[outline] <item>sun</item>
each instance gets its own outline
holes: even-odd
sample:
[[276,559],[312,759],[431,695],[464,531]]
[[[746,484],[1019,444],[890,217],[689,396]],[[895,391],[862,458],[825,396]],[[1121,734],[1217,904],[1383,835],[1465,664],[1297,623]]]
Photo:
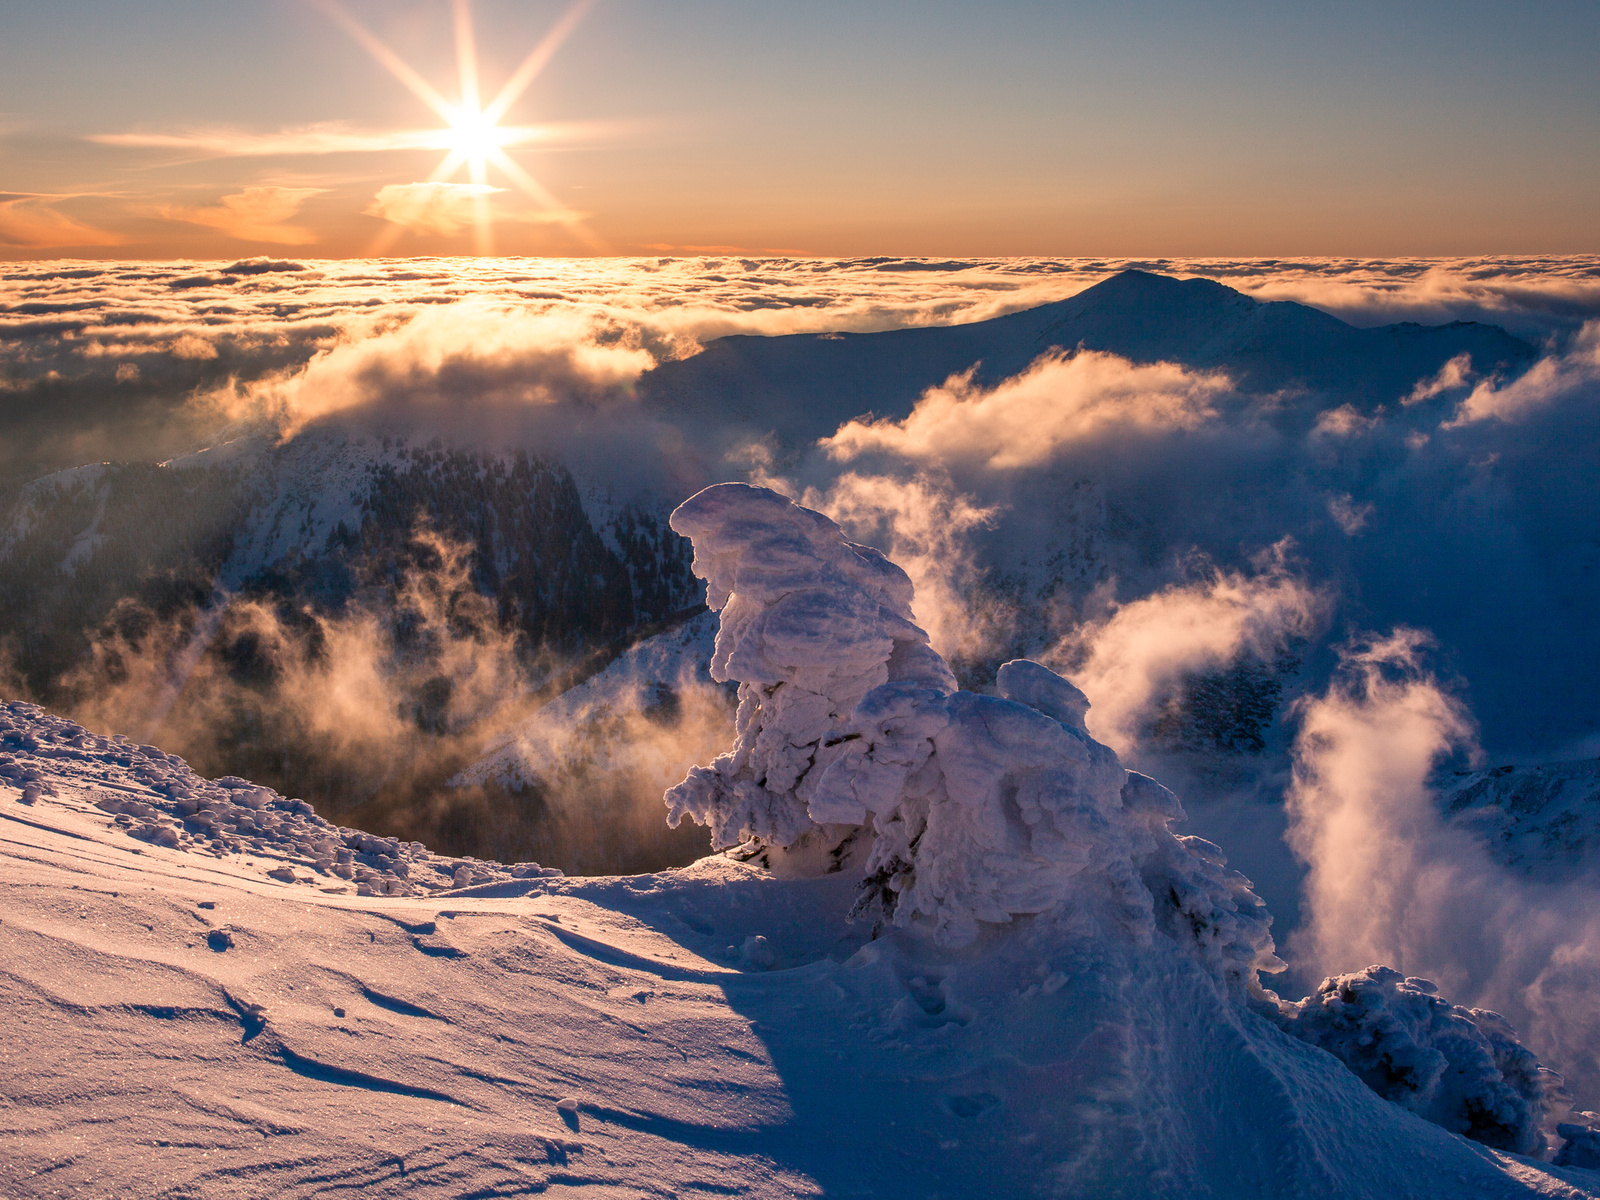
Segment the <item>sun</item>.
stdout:
[[[424,137],[416,144],[446,151],[444,157],[429,177],[429,183],[451,182],[464,169],[470,182],[483,188],[474,199],[477,254],[492,254],[493,223],[487,184],[491,166],[539,206],[542,219],[562,224],[592,248],[603,251],[607,248],[582,222],[582,217],[569,210],[506,153],[509,148],[534,144],[545,139],[545,131],[537,126],[510,126],[500,124],[509,109],[520,98],[589,9],[594,0],[576,0],[522,62],[488,104],[482,104],[470,0],[452,0],[460,99],[452,102],[344,10],[337,0],[320,0],[323,8],[386,68],[443,120],[444,128]],[[380,240],[386,246],[399,231],[391,230]]]
[[481,110],[473,111],[459,109],[450,120],[448,136],[449,151],[464,158],[470,171],[475,173],[484,170],[489,159],[497,152],[519,140],[520,131],[503,129],[494,123],[493,119]]

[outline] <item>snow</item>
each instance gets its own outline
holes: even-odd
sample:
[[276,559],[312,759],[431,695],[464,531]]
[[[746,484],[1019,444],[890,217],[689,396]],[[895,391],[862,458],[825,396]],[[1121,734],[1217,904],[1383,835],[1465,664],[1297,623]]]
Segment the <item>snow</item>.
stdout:
[[1522,766],[1501,766],[1460,775],[1441,781],[1441,809],[1453,824],[1478,834],[1496,859],[1510,867],[1536,872],[1544,880],[1593,872],[1600,867],[1600,839],[1596,816],[1600,816],[1600,758]]
[[[480,863],[326,824],[305,804],[240,779],[205,780],[159,749],[101,737],[24,703],[0,708],[0,1012],[4,1194],[307,1196],[344,1192],[450,1197],[525,1194],[966,1197],[1600,1196],[1588,1125],[1569,1125],[1559,1166],[1443,1128],[1474,1095],[1496,1092],[1508,1129],[1526,1130],[1538,1068],[1492,1015],[1455,1010],[1420,982],[1371,971],[1289,1006],[1261,990],[1255,971],[1273,966],[1267,914],[1215,845],[1169,832],[1182,805],[1083,731],[1083,696],[1037,663],[1007,663],[994,696],[959,691],[910,618],[905,575],[774,492],[737,486],[702,492],[678,512],[721,620],[710,671],[741,683],[736,750],[699,773],[675,807],[743,839],[739,852],[648,877],[574,879],[531,865]],[[1391,1049],[1390,1063],[1443,1067],[1413,1103],[1388,1100],[1357,1076]]]
[[95,808],[113,817],[113,827],[154,845],[221,858],[250,854],[262,859],[262,869],[286,883],[315,884],[332,893],[408,895],[497,880],[561,873],[534,863],[507,867],[433,855],[423,846],[333,825],[316,815],[311,805],[238,777],[204,780],[181,760],[154,747],[91,734],[73,722],[46,714],[34,705],[15,703],[0,706],[0,777],[23,789],[22,803],[34,804],[44,796],[93,783]]
[[1314,995],[1288,1008],[1286,1030],[1334,1054],[1379,1094],[1441,1126],[1523,1155],[1542,1152],[1546,1142],[1539,1125],[1549,1092],[1560,1084],[1540,1067],[1497,1013],[1454,1006],[1439,996],[1431,981],[1406,977],[1388,967],[1370,967],[1363,971],[1325,979]]
[[[56,793],[26,807],[0,785],[3,1092],[0,1191],[10,1196],[93,1195],[315,1196],[331,1191],[437,1197],[526,1194],[948,1197],[1085,1196],[1600,1196],[1600,1175],[1480,1148],[1379,1098],[1334,1060],[1228,1003],[1193,960],[1110,943],[1062,942],[1056,929],[1026,922],[957,952],[896,932],[875,940],[844,919],[854,888],[843,875],[789,880],[721,856],[663,875],[618,879],[509,879],[439,895],[359,896],[269,879],[261,851],[223,856],[136,841],[95,806],[127,751],[93,746],[79,760],[21,754]],[[11,709],[13,724],[45,733],[50,718]]]

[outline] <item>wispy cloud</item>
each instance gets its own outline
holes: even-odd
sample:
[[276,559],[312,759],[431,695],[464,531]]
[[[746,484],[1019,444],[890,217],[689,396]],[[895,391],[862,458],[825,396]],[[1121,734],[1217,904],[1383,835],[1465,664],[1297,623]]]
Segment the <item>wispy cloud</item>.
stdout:
[[1474,374],[1469,354],[1463,353],[1457,355],[1444,364],[1435,375],[1419,381],[1401,403],[1411,405],[1431,399],[1448,391],[1464,387],[1471,382]]
[[[380,189],[363,213],[382,219],[413,234],[454,235],[473,225],[480,215],[480,208],[496,195],[508,190],[485,184],[428,181],[388,185]],[[584,214],[561,208],[553,210],[519,211],[494,210],[496,222],[565,223],[583,219]]]
[[99,247],[123,244],[127,240],[116,233],[85,224],[57,210],[52,204],[71,197],[19,193],[0,193],[0,245],[35,248],[62,247]]
[[1490,419],[1511,422],[1561,400],[1589,401],[1600,384],[1600,320],[1586,323],[1564,351],[1545,355],[1523,374],[1509,381],[1494,377],[1480,381],[1463,401],[1445,427],[1454,428]]
[[158,213],[166,219],[211,227],[240,240],[289,245],[303,245],[318,241],[317,234],[308,229],[285,223],[296,215],[304,202],[325,189],[259,186],[247,188],[242,192],[221,197],[220,205],[208,207],[162,207]]
[[412,233],[451,235],[458,233],[473,223],[475,204],[504,189],[485,184],[463,184],[432,181],[384,186],[364,212],[392,223]]
[[[387,152],[411,150],[447,151],[455,147],[457,134],[448,128],[395,130],[362,129],[343,122],[323,122],[271,131],[251,131],[225,127],[205,127],[180,130],[94,134],[86,139],[97,144],[129,148],[169,150],[193,158],[295,156]],[[493,142],[502,148],[583,142],[604,137],[623,127],[594,122],[494,127]]]

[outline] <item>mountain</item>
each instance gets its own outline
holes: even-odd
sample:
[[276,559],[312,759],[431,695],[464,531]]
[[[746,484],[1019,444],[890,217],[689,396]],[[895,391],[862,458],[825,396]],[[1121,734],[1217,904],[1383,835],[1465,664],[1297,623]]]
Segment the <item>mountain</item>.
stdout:
[[[894,565],[776,493],[738,484],[709,488],[676,511],[718,612],[716,673],[739,681],[740,718],[732,751],[691,773],[674,800],[736,851],[655,875],[574,880],[546,867],[453,858],[321,820],[311,805],[239,779],[205,780],[159,747],[99,736],[28,704],[0,704],[0,1002],[16,1019],[0,1029],[8,1073],[6,1193],[324,1195],[329,1187],[417,1196],[508,1195],[597,1187],[616,1193],[898,1197],[1394,1197],[1600,1195],[1592,1128],[1562,1122],[1555,1148],[1543,1128],[1569,1108],[1500,1016],[1451,1004],[1428,981],[1378,967],[1331,979],[1301,1002],[1265,991],[1258,973],[1280,972],[1263,904],[1215,844],[1173,833],[1182,805],[1087,734],[1082,693],[1038,663],[1010,662],[990,695],[962,691],[909,616],[910,580]],[[640,652],[600,694],[659,677],[664,659]]]
[[726,337],[712,341],[696,356],[661,365],[641,378],[638,391],[647,404],[671,419],[732,426],[742,431],[772,432],[792,447],[833,433],[841,423],[866,412],[897,419],[908,414],[923,391],[975,366],[977,381],[990,385],[1019,372],[1046,351],[1085,349],[1113,353],[1140,363],[1167,361],[1228,371],[1244,391],[1258,393],[1291,389],[1317,393],[1310,413],[1349,402],[1364,410],[1399,399],[1457,355],[1467,354],[1478,372],[1516,371],[1533,361],[1535,348],[1495,326],[1466,322],[1427,327],[1409,322],[1373,328],[1358,328],[1309,306],[1287,301],[1261,301],[1209,279],[1183,279],[1126,270],[1066,300],[971,324],[875,332]]
[[1497,860],[1513,868],[1537,873],[1542,880],[1568,878],[1600,868],[1600,758],[1521,766],[1501,766],[1453,776],[1439,782],[1442,810],[1453,823],[1476,833]]
[[29,483],[0,524],[0,626],[17,638],[17,667],[41,691],[84,652],[84,639],[119,606],[134,602],[159,616],[208,602],[215,591],[337,610],[375,582],[392,582],[416,552],[419,532],[466,548],[472,583],[498,605],[500,620],[536,644],[578,652],[694,606],[699,599],[681,540],[663,528],[662,499],[642,495],[618,502],[605,487],[581,485],[565,465],[537,454],[448,449],[436,443],[362,437],[328,427],[281,443],[248,438],[163,463],[102,463],[60,472]]

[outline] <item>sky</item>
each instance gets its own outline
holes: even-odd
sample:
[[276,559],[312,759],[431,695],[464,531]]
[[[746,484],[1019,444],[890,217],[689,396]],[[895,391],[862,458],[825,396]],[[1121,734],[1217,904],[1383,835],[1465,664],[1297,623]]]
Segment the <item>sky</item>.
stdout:
[[[280,253],[323,258],[421,254],[1186,255],[1438,255],[1600,252],[1600,7],[1589,1],[1535,3],[1252,3],[810,0],[803,4],[720,0],[268,0],[221,4],[191,0],[0,2],[0,258],[218,258]],[[461,62],[475,63],[483,105],[543,46],[495,124],[452,133],[437,108],[463,101]],[[506,156],[509,169],[471,153],[476,145]]]

